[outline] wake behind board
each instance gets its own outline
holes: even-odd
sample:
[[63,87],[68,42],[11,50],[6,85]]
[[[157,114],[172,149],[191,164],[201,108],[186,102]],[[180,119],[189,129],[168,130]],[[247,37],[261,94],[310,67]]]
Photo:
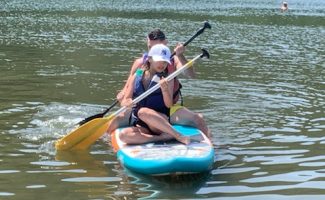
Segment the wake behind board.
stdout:
[[184,135],[191,137],[191,144],[186,145],[174,140],[166,142],[149,143],[138,145],[128,145],[119,139],[119,135],[123,128],[119,128],[114,131],[111,136],[112,138],[112,145],[117,154],[118,159],[124,167],[141,174],[156,175],[181,174],[201,173],[211,170],[214,160],[214,149],[209,139],[199,130],[193,127],[178,125],[172,125],[176,130]]

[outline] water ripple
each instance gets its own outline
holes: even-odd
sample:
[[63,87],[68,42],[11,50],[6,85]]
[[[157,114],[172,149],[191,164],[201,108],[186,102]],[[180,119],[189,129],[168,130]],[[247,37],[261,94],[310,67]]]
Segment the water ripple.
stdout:
[[325,156],[318,156],[306,157],[302,157],[305,155],[301,155],[300,154],[296,155],[292,155],[274,156],[257,156],[247,157],[244,159],[246,163],[247,162],[253,162],[260,161],[262,165],[275,165],[286,164],[303,163],[307,161],[318,161],[324,159],[325,159]]
[[107,183],[114,182],[118,182],[122,180],[121,178],[117,177],[80,177],[76,178],[70,178],[62,179],[62,181],[69,182],[109,182]]
[[238,186],[230,187],[227,189],[234,189],[232,190],[234,193],[245,192],[255,192],[274,191],[280,190],[297,189],[309,189],[307,188],[314,189],[325,189],[325,182],[323,181],[311,181],[309,182],[305,182],[293,185],[270,186],[260,187],[256,187]]

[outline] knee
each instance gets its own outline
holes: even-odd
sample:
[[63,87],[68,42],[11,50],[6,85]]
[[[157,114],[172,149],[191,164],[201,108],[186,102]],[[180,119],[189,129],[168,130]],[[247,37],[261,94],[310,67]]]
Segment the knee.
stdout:
[[204,121],[204,118],[202,114],[200,113],[193,113],[193,121],[197,122],[201,122]]
[[204,118],[202,114],[201,113],[197,113],[196,116],[196,118],[200,120],[204,120]]
[[121,131],[119,135],[119,137],[121,140],[122,141],[126,143],[129,143],[131,138],[133,138],[135,134],[136,133],[132,131],[127,129],[125,129]]
[[123,142],[127,142],[125,141],[127,138],[126,133],[123,131],[121,131],[119,135],[119,137]]
[[106,131],[107,133],[111,133],[116,129],[118,128],[118,121],[114,119],[113,120],[109,122],[108,129]]
[[108,127],[107,132],[110,133],[121,126],[125,126],[127,124],[122,123],[127,120],[124,119],[126,118],[125,114],[120,114],[122,115],[119,115],[114,118],[109,122],[109,126]]
[[195,122],[197,127],[204,133],[209,137],[210,135],[209,130],[204,119],[203,115],[201,113],[197,113],[195,116]]
[[138,112],[138,117],[142,120],[146,119],[149,115],[150,117],[151,109],[147,108],[141,108]]
[[204,119],[204,117],[201,113],[197,113],[194,115],[194,119],[193,121],[195,122],[198,127],[203,128],[201,127],[206,127],[206,123]]

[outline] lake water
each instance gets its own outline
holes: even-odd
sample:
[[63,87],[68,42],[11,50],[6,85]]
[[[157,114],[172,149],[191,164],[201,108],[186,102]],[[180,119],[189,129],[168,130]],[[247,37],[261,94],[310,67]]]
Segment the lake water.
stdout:
[[[183,1],[105,0],[72,0],[67,2],[58,0],[45,1],[1,0],[0,8],[0,199],[217,199],[233,200],[242,199],[325,199],[325,193],[325,77],[325,0],[288,0],[289,10],[283,13],[279,10],[281,1],[237,0],[223,1],[219,0]],[[69,132],[82,118],[101,112],[113,103],[116,93],[123,85],[133,60],[146,50],[145,38],[147,33],[154,28],[161,28],[167,35],[170,46],[186,41],[202,26],[205,19],[211,23],[212,29],[205,32],[188,45],[186,55],[190,59],[199,54],[202,47],[208,49],[211,55],[210,60],[202,60],[196,63],[197,78],[192,80],[182,80],[185,105],[192,110],[203,114],[213,133],[212,141],[216,151],[214,167],[209,173],[192,176],[158,178],[139,175],[126,170],[117,161],[107,136],[100,139],[86,152],[56,152],[53,143]]]

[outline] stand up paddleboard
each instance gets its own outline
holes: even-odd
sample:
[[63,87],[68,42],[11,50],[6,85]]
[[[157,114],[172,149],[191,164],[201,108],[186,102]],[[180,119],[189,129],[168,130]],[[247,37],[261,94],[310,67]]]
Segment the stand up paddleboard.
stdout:
[[123,128],[119,128],[114,131],[111,136],[112,138],[112,145],[117,155],[117,157],[123,166],[135,172],[143,174],[154,175],[184,174],[199,173],[205,172],[210,170],[214,162],[214,149],[209,139],[199,130],[193,127],[178,125],[172,125],[176,130],[186,136],[191,136],[191,143],[187,145],[181,143],[175,140],[164,142],[149,143],[138,145],[128,145],[121,141],[119,136]]

